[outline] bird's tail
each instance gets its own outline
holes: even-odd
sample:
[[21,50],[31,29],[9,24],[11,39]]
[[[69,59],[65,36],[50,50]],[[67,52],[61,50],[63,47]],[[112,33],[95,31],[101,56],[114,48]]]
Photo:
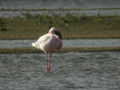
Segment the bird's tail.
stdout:
[[31,43],[33,47],[36,47],[35,43]]

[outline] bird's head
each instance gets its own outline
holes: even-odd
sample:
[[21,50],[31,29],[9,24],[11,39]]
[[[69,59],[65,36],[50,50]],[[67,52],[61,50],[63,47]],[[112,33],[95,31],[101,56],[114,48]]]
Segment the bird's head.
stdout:
[[55,34],[54,33],[56,30],[55,26],[54,28],[53,26],[51,29],[50,27],[49,33]]
[[56,34],[61,40],[62,38],[62,37],[61,33],[57,31],[55,27],[51,27],[53,28],[50,28],[49,33]]

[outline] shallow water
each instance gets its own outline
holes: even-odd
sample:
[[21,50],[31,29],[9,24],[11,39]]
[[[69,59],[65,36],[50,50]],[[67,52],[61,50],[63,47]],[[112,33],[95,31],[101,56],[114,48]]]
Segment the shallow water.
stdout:
[[[120,45],[120,39],[77,39],[73,40],[63,40],[63,45],[64,49],[66,47],[119,47]],[[32,47],[31,44],[31,43],[37,41],[35,40],[0,40],[0,48],[11,48],[26,47]]]
[[8,8],[15,9],[13,8],[22,9],[26,8],[29,9],[39,9],[44,8],[46,9],[49,8],[47,9],[52,8],[119,8],[120,6],[120,1],[118,0],[91,0],[93,1],[89,0],[0,0],[0,8]]
[[55,53],[53,56],[51,64],[51,72],[47,73],[45,72],[45,68],[46,62],[44,56],[44,54],[0,54],[0,90],[120,90],[120,52],[81,52],[83,53],[75,52],[71,52],[67,53]]
[[[120,15],[120,1],[118,0],[91,0],[93,1],[89,0],[0,0],[0,9],[72,9],[70,8],[75,9],[94,9],[105,8],[103,9],[107,8],[111,8],[108,10],[84,10],[74,11],[76,10],[68,11],[41,11],[35,12],[37,11],[30,11],[29,13],[33,14],[31,15],[40,14],[48,14],[46,15],[56,14],[65,15],[66,13],[70,13],[74,15],[81,15],[85,16],[83,15],[92,16],[97,16],[101,15],[99,16],[114,15]],[[15,11],[17,12],[9,11],[0,11],[0,17],[10,17],[19,16],[23,16],[23,13],[28,13],[28,11]]]

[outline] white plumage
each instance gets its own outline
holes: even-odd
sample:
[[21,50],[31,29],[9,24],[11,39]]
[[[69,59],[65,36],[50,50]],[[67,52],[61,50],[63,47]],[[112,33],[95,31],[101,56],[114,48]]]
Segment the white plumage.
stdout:
[[[32,46],[38,49],[41,49],[46,55],[47,61],[48,63],[47,64],[46,71],[49,71],[50,69],[50,64],[52,53],[53,52],[56,50],[58,50],[62,47],[61,34],[57,31],[55,27],[52,27],[47,34],[46,34],[42,36],[34,43],[32,43]],[[50,53],[50,57],[48,58],[47,54]]]

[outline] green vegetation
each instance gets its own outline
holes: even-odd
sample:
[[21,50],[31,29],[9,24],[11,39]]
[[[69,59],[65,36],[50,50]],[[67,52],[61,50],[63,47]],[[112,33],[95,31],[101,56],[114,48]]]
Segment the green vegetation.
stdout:
[[5,25],[4,20],[3,22],[1,18],[0,21],[0,31],[7,31],[6,27],[5,29]]
[[86,15],[78,16],[74,16],[68,13],[66,16],[57,15],[49,16],[48,14],[44,15],[34,15],[34,16],[29,13],[25,13],[23,19],[22,17],[4,18],[0,18],[0,28],[2,27],[2,29],[0,29],[0,35],[0,39],[36,39],[42,35],[48,32],[49,28],[53,26],[55,26],[62,34],[64,39],[68,39],[85,38],[120,38],[120,16],[84,16]]

